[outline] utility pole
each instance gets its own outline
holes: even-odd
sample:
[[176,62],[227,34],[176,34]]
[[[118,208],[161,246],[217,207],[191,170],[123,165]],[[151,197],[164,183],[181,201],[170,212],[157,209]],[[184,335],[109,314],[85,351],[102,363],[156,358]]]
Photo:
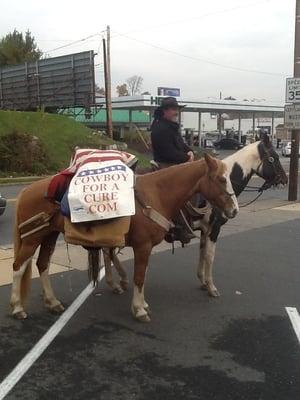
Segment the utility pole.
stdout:
[[112,112],[111,91],[111,81],[110,58],[110,29],[107,25],[107,38],[102,38],[103,48],[103,52],[104,74],[105,87],[106,109],[106,117],[107,133],[110,138],[113,138]]
[[107,26],[107,70],[108,90],[108,112],[109,116],[108,123],[108,134],[112,139],[113,137],[113,133],[112,112],[112,102],[111,97],[112,99],[111,92],[111,60],[110,53],[111,55],[110,47],[111,49],[110,42],[110,26]]
[[[299,142],[300,130],[293,129],[291,136],[291,149],[290,164],[289,181],[289,185],[288,200],[293,201],[297,200],[298,182],[299,158]],[[295,31],[294,54],[294,78],[300,78],[300,0],[296,0],[295,26]]]

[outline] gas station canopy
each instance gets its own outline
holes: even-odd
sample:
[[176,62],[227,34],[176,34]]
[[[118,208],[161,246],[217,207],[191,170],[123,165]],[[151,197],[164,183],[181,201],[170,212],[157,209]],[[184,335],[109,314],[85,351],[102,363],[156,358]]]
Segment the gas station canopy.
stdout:
[[[279,105],[269,104],[265,102],[258,102],[234,100],[216,100],[212,101],[187,99],[181,97],[176,99],[180,105],[185,105],[183,112],[210,113],[220,114],[225,113],[229,115],[230,119],[238,119],[239,117],[246,118],[261,118],[265,117],[274,118],[283,118],[284,114],[284,105]],[[139,95],[135,96],[125,96],[112,98],[112,109],[143,110],[153,111],[159,104],[162,97],[158,96],[144,95]],[[97,105],[102,105],[105,107],[105,98],[97,98]]]

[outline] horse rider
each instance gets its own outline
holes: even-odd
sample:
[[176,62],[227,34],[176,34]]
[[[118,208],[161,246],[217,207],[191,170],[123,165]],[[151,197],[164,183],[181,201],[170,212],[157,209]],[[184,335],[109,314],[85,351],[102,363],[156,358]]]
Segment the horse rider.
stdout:
[[[160,106],[154,111],[154,118],[151,127],[151,137],[154,160],[159,168],[165,168],[170,166],[187,162],[192,162],[194,159],[194,154],[190,147],[183,140],[180,130],[180,126],[178,122],[179,111],[182,106],[180,106],[175,97],[167,97],[162,99]],[[174,222],[176,226],[171,233],[166,235],[166,240],[169,241],[179,240],[184,244],[189,242],[194,236],[187,228],[181,215],[178,215]]]
[[180,127],[178,123],[178,116],[180,107],[175,97],[167,97],[162,100],[160,106],[154,111],[154,119],[151,126],[151,137],[154,160],[159,166],[161,168],[194,160],[194,154],[190,147],[184,142],[180,132]]

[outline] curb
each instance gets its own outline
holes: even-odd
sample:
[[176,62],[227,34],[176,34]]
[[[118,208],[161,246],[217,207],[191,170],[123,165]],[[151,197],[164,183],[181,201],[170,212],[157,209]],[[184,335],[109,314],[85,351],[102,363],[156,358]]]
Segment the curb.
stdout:
[[28,185],[34,182],[45,178],[49,176],[35,176],[37,177],[32,176],[34,177],[29,177],[11,178],[0,178],[0,186],[4,186],[23,185]]

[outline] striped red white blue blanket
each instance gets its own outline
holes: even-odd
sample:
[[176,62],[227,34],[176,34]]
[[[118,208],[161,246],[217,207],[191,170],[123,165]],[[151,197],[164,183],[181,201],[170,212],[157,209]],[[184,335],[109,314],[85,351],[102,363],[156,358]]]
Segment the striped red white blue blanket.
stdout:
[[112,160],[120,161],[127,165],[127,166],[132,167],[136,164],[138,160],[136,156],[126,152],[114,150],[83,149],[79,149],[75,151],[70,163],[69,167],[54,176],[51,180],[49,184],[47,192],[45,197],[51,200],[55,201],[60,202],[69,185],[71,180],[76,173],[79,167],[92,162],[96,162],[100,163],[106,161],[114,161]]

